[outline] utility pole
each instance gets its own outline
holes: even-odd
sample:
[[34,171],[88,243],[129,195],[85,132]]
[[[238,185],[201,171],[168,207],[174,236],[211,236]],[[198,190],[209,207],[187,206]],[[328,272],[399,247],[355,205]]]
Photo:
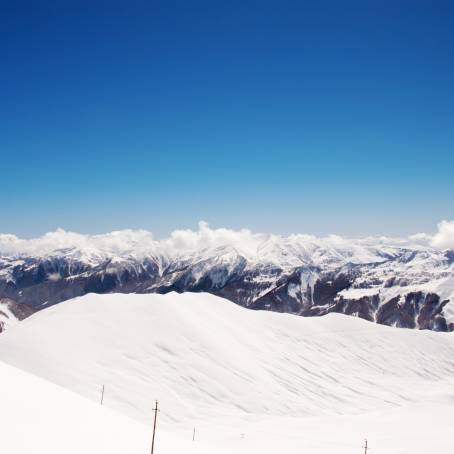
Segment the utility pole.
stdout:
[[159,411],[158,408],[158,402],[156,399],[155,404],[155,408],[153,409],[154,413],[154,417],[153,432],[152,438],[151,453],[152,454],[154,453],[154,449],[155,433],[156,429],[157,413]]
[[368,449],[371,449],[368,446],[368,442],[366,438],[365,441],[365,445],[363,446],[364,450],[364,454],[367,454]]
[[103,405],[104,388],[105,388],[103,383],[102,389],[101,402],[100,401],[101,405]]

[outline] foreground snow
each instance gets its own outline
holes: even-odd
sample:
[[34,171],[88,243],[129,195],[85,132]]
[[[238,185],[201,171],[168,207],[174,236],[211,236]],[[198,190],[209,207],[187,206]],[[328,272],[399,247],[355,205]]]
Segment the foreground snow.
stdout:
[[[282,452],[341,453],[360,452],[365,436],[375,452],[424,454],[438,450],[453,451],[454,409],[454,338],[451,334],[392,329],[336,314],[321,318],[304,318],[283,314],[248,311],[220,298],[203,294],[163,295],[87,295],[35,314],[0,337],[0,359],[88,397],[92,402],[54,385],[0,363],[4,395],[2,401],[1,424],[9,453],[38,452],[149,453],[153,401],[157,397],[161,407],[157,453],[184,451],[203,452]],[[104,406],[98,404],[103,383],[105,387]],[[196,442],[192,442],[192,428],[196,426]]]
[[128,418],[87,400],[69,391],[0,362],[0,373],[2,385],[2,402],[0,416],[0,427],[2,428],[1,445],[2,452],[10,454],[34,453],[63,453],[67,454],[94,453],[108,453],[117,454],[146,452],[147,435],[145,428]]
[[[366,433],[376,452],[419,454],[440,450],[451,451],[453,446],[451,437],[454,415],[451,406],[434,405],[413,407],[404,411],[399,410],[356,417],[315,418],[301,419],[281,417],[267,418],[254,418],[250,421],[239,419],[236,424],[219,428],[208,425],[199,428],[196,441],[192,442],[190,432],[161,430],[158,424],[155,452],[166,454],[181,452],[210,454],[214,452],[224,453],[273,452],[299,453],[305,450],[314,453],[341,453],[360,452],[361,439]],[[54,454],[102,454],[149,454],[151,431],[148,427],[30,374],[0,363],[3,391],[0,418],[2,452],[10,454],[22,454],[32,452]]]

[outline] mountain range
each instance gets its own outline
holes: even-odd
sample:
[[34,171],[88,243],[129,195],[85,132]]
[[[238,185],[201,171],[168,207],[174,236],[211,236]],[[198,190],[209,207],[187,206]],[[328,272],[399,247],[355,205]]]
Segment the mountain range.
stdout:
[[247,308],[314,316],[335,312],[356,316],[374,322],[397,327],[449,331],[454,331],[454,250],[438,248],[418,239],[394,239],[379,237],[348,239],[332,235],[324,238],[303,235],[279,236],[252,233],[246,230],[235,232],[225,229],[212,230],[202,223],[198,232],[178,231],[166,240],[156,241],[147,231],[124,231],[88,237],[59,230],[36,240],[20,240],[13,236],[0,235],[0,329],[37,311],[69,299],[89,293],[134,293],[205,292],[226,298]]

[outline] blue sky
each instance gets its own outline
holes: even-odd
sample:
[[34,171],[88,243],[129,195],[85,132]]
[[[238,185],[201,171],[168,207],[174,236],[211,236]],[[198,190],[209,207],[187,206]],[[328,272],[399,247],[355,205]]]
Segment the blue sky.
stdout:
[[89,1],[2,2],[0,18],[1,71],[0,76],[0,136],[1,178],[0,231],[30,237],[59,227],[86,233],[96,233],[125,228],[146,228],[161,236],[176,228],[194,227],[201,218],[212,225],[279,233],[300,232],[318,234],[335,233],[352,236],[374,234],[400,235],[433,230],[440,219],[454,219],[454,3],[447,1],[262,1],[202,2],[192,1],[107,2]]

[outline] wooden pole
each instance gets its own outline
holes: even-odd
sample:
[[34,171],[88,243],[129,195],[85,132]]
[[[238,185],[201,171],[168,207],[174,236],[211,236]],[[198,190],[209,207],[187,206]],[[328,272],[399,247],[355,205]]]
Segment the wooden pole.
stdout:
[[104,389],[105,388],[104,385],[103,383],[102,390],[101,402],[100,402],[102,406],[103,404]]
[[154,416],[153,433],[152,437],[151,454],[155,453],[154,452],[155,433],[156,431],[157,414],[158,410],[158,402],[156,399],[155,404],[155,408],[152,410],[155,412]]

